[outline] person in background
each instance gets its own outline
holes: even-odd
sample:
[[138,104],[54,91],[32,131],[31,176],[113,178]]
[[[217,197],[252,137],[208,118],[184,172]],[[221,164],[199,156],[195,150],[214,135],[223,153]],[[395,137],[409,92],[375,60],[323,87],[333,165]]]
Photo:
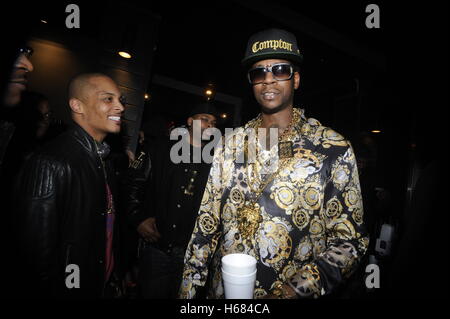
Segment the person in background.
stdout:
[[[28,82],[28,74],[35,69],[30,59],[33,53],[33,48],[23,45],[15,49],[15,57],[12,66],[5,64],[5,69],[9,69],[10,74],[2,74],[2,89],[0,93],[0,200],[2,204],[2,215],[1,242],[8,243],[3,251],[5,258],[3,273],[7,274],[4,284],[5,290],[14,290],[16,278],[20,274],[15,271],[14,259],[16,261],[16,248],[14,243],[11,244],[12,233],[12,209],[11,194],[13,186],[13,178],[17,172],[14,167],[8,167],[5,163],[6,157],[14,158],[16,154],[10,147],[10,142],[16,131],[16,127],[13,121],[14,109],[19,105],[22,93],[26,90]],[[23,40],[18,34],[14,34],[12,41],[4,40],[7,43],[19,43]]]
[[[139,281],[140,290],[142,298],[176,298],[181,278],[185,250],[193,229],[194,223],[211,165],[202,160],[198,163],[193,162],[194,153],[204,146],[204,139],[209,139],[207,128],[215,128],[217,119],[215,106],[210,103],[202,103],[193,107],[186,121],[188,135],[189,158],[188,162],[173,163],[169,152],[176,141],[170,141],[166,138],[150,143],[148,151],[151,161],[151,174],[146,184],[134,185],[133,194],[141,193],[141,196],[133,196],[134,201],[130,203],[129,212],[130,220],[141,237],[142,246],[139,267]],[[199,126],[200,136],[193,134],[195,124]]]
[[2,167],[3,159],[5,155],[10,141],[15,131],[15,126],[11,123],[10,118],[11,109],[19,105],[22,93],[26,89],[28,81],[28,74],[33,71],[34,67],[29,59],[33,53],[33,48],[25,46],[18,49],[17,58],[14,63],[5,91],[2,96],[0,111],[1,116],[0,121],[0,178]]

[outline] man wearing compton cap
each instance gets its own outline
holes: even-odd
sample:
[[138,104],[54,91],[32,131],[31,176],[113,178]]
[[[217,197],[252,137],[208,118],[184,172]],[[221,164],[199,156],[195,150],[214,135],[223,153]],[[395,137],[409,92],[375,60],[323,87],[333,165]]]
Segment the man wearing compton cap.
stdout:
[[[279,29],[269,29],[253,35],[249,40],[243,64],[248,70],[248,77],[256,100],[261,107],[261,114],[226,137],[222,146],[216,149],[212,166],[196,223],[185,257],[185,265],[180,293],[180,298],[194,298],[199,287],[204,286],[210,269],[209,297],[224,298],[224,291],[221,275],[221,256],[233,253],[244,253],[255,257],[257,261],[257,275],[254,293],[254,298],[291,298],[318,297],[330,293],[352,273],[367,249],[368,242],[363,223],[363,207],[355,157],[350,143],[332,129],[322,126],[317,120],[306,117],[303,109],[293,107],[294,92],[300,85],[300,75],[298,66],[303,60],[293,34]],[[273,138],[252,138],[256,129],[278,133],[272,147],[267,147],[265,141]],[[251,161],[249,156],[252,152],[259,155]]]

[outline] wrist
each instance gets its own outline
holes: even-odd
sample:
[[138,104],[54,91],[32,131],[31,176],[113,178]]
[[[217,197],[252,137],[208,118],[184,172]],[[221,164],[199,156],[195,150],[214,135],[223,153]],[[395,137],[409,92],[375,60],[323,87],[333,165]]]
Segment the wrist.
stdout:
[[294,289],[289,285],[285,283],[277,283],[271,292],[279,299],[297,299],[298,297]]

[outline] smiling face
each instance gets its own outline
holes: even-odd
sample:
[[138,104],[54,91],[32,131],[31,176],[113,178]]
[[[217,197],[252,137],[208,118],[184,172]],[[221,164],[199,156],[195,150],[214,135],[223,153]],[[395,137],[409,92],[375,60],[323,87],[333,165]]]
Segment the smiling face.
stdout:
[[25,90],[28,82],[27,78],[27,74],[33,71],[33,66],[32,64],[25,54],[20,54],[14,64],[13,68],[7,88],[5,93],[4,102],[3,100],[5,106],[10,107],[16,106],[20,101],[21,97],[21,93]]
[[[276,80],[271,72],[266,72],[265,77],[263,82],[253,85],[253,92],[257,101],[260,105],[263,113],[268,114],[273,114],[293,105],[294,91],[299,87],[300,81],[300,76],[298,72],[294,72],[292,78],[288,80]],[[278,63],[289,63],[289,61],[281,59],[267,59],[256,62],[251,68],[262,67],[268,67]]]
[[72,116],[75,122],[85,129],[95,140],[102,141],[108,133],[119,133],[121,128],[121,118],[124,108],[121,101],[122,97],[120,92],[117,86],[113,80],[106,76],[94,76],[85,80],[87,83],[82,84],[77,95],[80,97],[72,97],[69,102],[72,112]]

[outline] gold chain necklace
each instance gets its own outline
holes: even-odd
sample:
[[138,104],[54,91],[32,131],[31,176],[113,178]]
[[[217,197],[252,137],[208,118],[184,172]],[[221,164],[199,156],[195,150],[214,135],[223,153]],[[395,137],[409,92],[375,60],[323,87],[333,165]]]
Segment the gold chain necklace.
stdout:
[[[301,116],[300,111],[293,109],[293,113],[289,125],[284,129],[282,133],[278,138],[278,157],[281,159],[289,158],[293,157],[293,144],[292,139],[297,135],[297,131],[293,128],[300,122]],[[256,193],[256,192],[252,187],[253,184],[261,185],[261,181],[259,172],[264,165],[260,163],[257,156],[255,156],[255,159],[250,166],[247,159],[247,174],[249,182],[249,186],[252,191]],[[261,113],[254,125],[250,126],[252,129],[256,129],[260,128],[262,122]],[[248,159],[248,140],[246,137],[244,144],[244,149]],[[258,155],[258,147],[256,146],[254,153]],[[251,183],[250,179],[253,179],[254,177],[255,183]],[[258,140],[255,145],[259,145]],[[268,164],[270,166],[270,159]]]
[[[295,136],[297,132],[292,128],[299,123],[301,118],[301,114],[299,110],[293,107],[291,119],[287,127],[282,131],[281,135],[278,136],[278,141],[281,142],[284,140],[292,139],[293,136]],[[262,116],[263,115],[259,114],[254,125],[250,126],[254,129],[257,129],[261,127],[262,121]]]
[[[273,173],[263,181],[259,178],[259,172],[257,172],[256,161],[250,165],[247,158],[247,184],[254,194],[253,199],[246,201],[243,207],[238,212],[238,229],[242,236],[247,239],[251,239],[256,232],[259,226],[262,221],[262,217],[260,213],[260,207],[257,202],[265,189],[275,178],[278,174],[286,165],[290,160],[292,156],[286,156],[281,158],[281,163],[279,163],[277,171]],[[294,126],[298,124],[300,120],[300,112],[294,108],[290,124],[287,127],[279,137],[278,139],[279,143],[279,152],[281,143],[290,143],[290,149],[292,154],[292,141],[289,140],[297,133],[293,128]],[[250,128],[258,128],[261,124],[262,120],[261,115]],[[251,180],[253,173],[259,188],[254,189]],[[248,140],[246,137],[244,144],[244,150],[247,154],[248,146]],[[252,168],[250,173],[248,170]]]

